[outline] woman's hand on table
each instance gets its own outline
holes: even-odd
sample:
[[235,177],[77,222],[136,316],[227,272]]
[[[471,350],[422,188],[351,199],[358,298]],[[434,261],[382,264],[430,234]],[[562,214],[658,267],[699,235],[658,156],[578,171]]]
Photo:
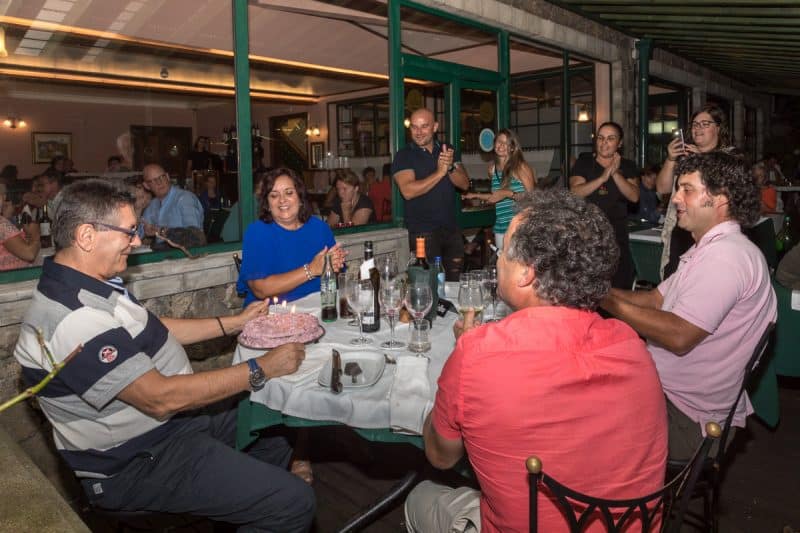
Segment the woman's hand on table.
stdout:
[[453,330],[456,340],[466,332],[479,326],[479,322],[475,319],[476,317],[474,309],[469,309],[465,314],[463,320],[461,318],[455,322],[453,326]]
[[301,362],[305,359],[305,346],[301,343],[289,343],[276,347],[257,359],[257,361],[268,378],[273,378],[291,374],[297,371]]

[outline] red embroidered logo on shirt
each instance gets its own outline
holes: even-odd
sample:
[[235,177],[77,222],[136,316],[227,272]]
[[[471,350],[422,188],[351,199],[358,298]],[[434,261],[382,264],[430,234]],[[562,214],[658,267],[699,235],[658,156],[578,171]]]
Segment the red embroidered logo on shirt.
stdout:
[[118,350],[113,346],[105,346],[100,349],[98,354],[100,361],[104,363],[111,363],[116,360],[118,354]]

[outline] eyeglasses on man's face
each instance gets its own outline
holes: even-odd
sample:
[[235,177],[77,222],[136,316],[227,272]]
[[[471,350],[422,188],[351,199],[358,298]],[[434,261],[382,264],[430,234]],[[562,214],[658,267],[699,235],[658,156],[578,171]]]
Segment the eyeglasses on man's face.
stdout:
[[133,242],[133,241],[138,235],[138,227],[128,228],[124,228],[102,222],[96,221],[92,221],[87,223],[95,226],[99,226],[108,230],[119,232],[124,234],[128,236],[129,242]]
[[691,128],[694,129],[706,129],[712,126],[713,125],[717,125],[715,121],[706,120],[702,120],[700,121],[693,121],[691,124]]

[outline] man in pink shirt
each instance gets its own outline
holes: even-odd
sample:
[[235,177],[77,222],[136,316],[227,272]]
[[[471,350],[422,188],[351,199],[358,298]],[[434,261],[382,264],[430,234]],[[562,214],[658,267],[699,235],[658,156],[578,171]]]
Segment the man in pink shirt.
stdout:
[[[466,453],[480,485],[480,492],[466,487],[451,489],[426,481],[413,490],[405,504],[408,531],[429,533],[459,531],[528,532],[528,484],[524,462],[531,453],[541,457],[546,471],[571,487],[600,497],[629,498],[651,493],[663,484],[666,455],[665,402],[651,357],[634,331],[621,321],[602,319],[594,310],[609,289],[618,254],[612,227],[599,208],[562,191],[537,191],[519,202],[520,212],[512,219],[498,259],[498,295],[515,311],[498,323],[475,325],[472,311],[454,328],[458,341],[441,374],[435,404],[423,428],[426,456],[436,468],[450,468]],[[567,531],[568,525],[545,489],[539,495],[539,531]],[[603,529],[595,516],[589,530]]]
[[[750,225],[759,218],[760,194],[743,163],[733,156],[718,152],[683,157],[676,166],[677,190],[672,202],[677,206],[678,225],[691,233],[696,244],[681,257],[677,271],[653,290],[632,292],[613,289],[602,304],[606,310],[625,321],[647,340],[668,402],[670,458],[687,460],[703,437],[702,429],[708,421],[723,423],[742,385],[744,368],[764,330],[777,317],[776,300],[770,281],[768,268],[762,253],[740,230],[740,225]],[[752,407],[745,393],[737,408],[732,425],[742,427]]]

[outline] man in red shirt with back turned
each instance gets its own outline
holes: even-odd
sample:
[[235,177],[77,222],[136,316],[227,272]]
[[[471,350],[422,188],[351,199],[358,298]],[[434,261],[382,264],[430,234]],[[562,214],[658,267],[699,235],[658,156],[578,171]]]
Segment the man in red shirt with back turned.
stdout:
[[[622,321],[603,319],[594,311],[609,289],[619,253],[611,226],[599,209],[564,191],[537,191],[519,199],[520,211],[512,220],[497,263],[499,296],[514,312],[499,322],[477,326],[471,312],[454,327],[458,341],[440,376],[435,404],[423,427],[426,455],[435,468],[450,468],[466,453],[480,485],[480,492],[466,487],[453,489],[425,481],[412,490],[405,505],[408,530],[428,533],[442,531],[528,532],[528,485],[525,459],[533,453],[541,458],[546,472],[576,490],[605,498],[632,498],[655,491],[663,484],[667,449],[666,404],[652,359],[636,333]],[[539,531],[565,532],[569,527],[546,489],[539,492]],[[587,531],[602,529],[600,515],[593,518]]]

